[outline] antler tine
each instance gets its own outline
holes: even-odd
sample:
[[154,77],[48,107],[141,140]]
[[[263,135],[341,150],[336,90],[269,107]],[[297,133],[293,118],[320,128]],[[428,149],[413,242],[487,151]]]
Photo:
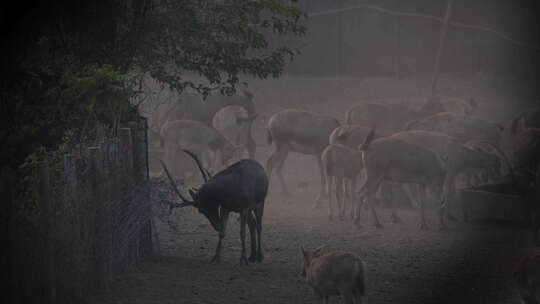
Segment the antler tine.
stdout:
[[210,179],[213,177],[211,173],[205,168],[204,169],[204,170],[209,180]]
[[209,179],[212,178],[211,174],[203,167],[200,161],[196,155],[190,151],[186,150],[183,150],[184,152],[192,157],[196,163],[198,167],[205,182],[205,183],[208,182]]
[[499,156],[505,163],[509,170],[510,175],[513,176],[514,176],[514,169],[507,155],[496,145],[488,141],[483,140],[479,140],[478,142],[487,144],[488,145],[492,147],[496,150],[498,154],[501,154]]
[[178,188],[176,184],[173,180],[163,160],[160,160],[160,162],[166,174],[171,185],[178,196],[184,203],[177,207],[183,207],[187,206],[195,204],[194,203],[194,202],[187,199],[182,195]]

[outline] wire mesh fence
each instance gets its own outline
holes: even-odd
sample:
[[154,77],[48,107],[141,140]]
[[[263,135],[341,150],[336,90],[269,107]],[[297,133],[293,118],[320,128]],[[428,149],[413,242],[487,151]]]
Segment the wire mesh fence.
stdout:
[[[153,234],[148,172],[146,121],[142,119],[129,124],[129,128],[120,128],[116,138],[104,138],[97,146],[86,148],[77,155],[64,155],[62,180],[58,182],[47,162],[42,162],[37,165],[34,186],[39,214],[37,222],[22,222],[14,216],[10,217],[9,229],[11,254],[10,268],[13,285],[11,289],[12,304],[29,302],[52,303],[73,302],[94,289],[108,289],[114,276],[137,266],[142,260],[153,256],[156,252]],[[9,180],[4,177],[1,189],[3,197],[11,198]]]

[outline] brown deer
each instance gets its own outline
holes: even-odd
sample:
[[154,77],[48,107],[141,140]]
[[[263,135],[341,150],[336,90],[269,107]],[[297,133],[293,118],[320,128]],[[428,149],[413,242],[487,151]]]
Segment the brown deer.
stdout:
[[283,190],[283,194],[290,195],[282,174],[283,165],[290,151],[315,156],[320,171],[321,185],[320,193],[317,199],[317,206],[321,206],[321,201],[325,191],[326,183],[322,166],[321,155],[323,151],[329,143],[329,137],[333,130],[340,125],[337,119],[328,116],[306,111],[294,109],[287,109],[272,115],[268,122],[267,130],[268,134],[268,143],[275,145],[275,150],[269,158],[267,162],[267,171],[270,178],[275,167]]
[[[445,228],[444,218],[446,209],[446,197],[449,186],[445,176],[447,171],[445,160],[429,149],[392,137],[385,137],[374,140],[375,128],[374,127],[359,150],[364,152],[364,165],[366,172],[366,180],[359,191],[359,203],[363,203],[364,198],[371,210],[377,228],[382,228],[372,201],[374,195],[382,181],[417,184],[420,186],[421,198],[420,202],[421,222],[420,229],[428,229],[425,217],[425,192],[428,187],[431,193],[441,193],[441,202],[439,216],[441,229]],[[360,207],[356,207],[356,223],[360,228]]]
[[[250,132],[254,119],[258,116],[255,114],[250,116],[246,110],[243,107],[235,105],[231,105],[221,108],[214,116],[212,122],[212,126],[217,130],[234,145],[246,149],[250,158],[255,158],[255,152],[256,152],[250,144]],[[241,158],[243,150],[237,150],[239,153],[238,158]]]

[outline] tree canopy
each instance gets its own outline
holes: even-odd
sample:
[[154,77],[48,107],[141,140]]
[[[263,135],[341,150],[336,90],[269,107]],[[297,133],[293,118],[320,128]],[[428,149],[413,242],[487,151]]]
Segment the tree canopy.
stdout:
[[[100,1],[55,1],[50,3],[29,1],[25,7],[16,7],[9,3],[2,15],[2,23],[5,39],[1,42],[4,53],[1,63],[4,74],[0,81],[1,138],[9,143],[1,156],[2,163],[10,162],[15,155],[24,155],[39,145],[54,146],[61,140],[63,130],[73,127],[81,129],[88,118],[105,120],[111,124],[110,107],[102,106],[108,102],[123,103],[127,106],[143,75],[149,75],[165,86],[180,92],[187,88],[193,88],[203,94],[219,89],[220,93],[232,94],[239,83],[239,75],[244,74],[262,78],[278,76],[286,63],[294,57],[296,50],[270,43],[276,36],[304,35],[303,14],[295,0],[104,0]],[[205,84],[193,82],[184,76],[186,72],[194,73],[208,80]],[[123,105],[114,105],[118,109],[124,109]]]

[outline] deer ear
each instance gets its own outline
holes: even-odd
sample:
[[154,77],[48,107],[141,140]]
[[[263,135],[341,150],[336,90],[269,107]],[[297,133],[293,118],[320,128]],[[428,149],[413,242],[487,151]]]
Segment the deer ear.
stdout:
[[314,255],[316,256],[320,255],[322,248],[323,250],[326,246],[327,245],[322,245],[318,247],[314,250]]
[[189,193],[195,203],[196,199],[197,201],[197,191],[192,188],[193,189],[189,189]]
[[300,246],[301,251],[303,259],[306,260],[308,259],[308,251],[307,253],[303,246]]

